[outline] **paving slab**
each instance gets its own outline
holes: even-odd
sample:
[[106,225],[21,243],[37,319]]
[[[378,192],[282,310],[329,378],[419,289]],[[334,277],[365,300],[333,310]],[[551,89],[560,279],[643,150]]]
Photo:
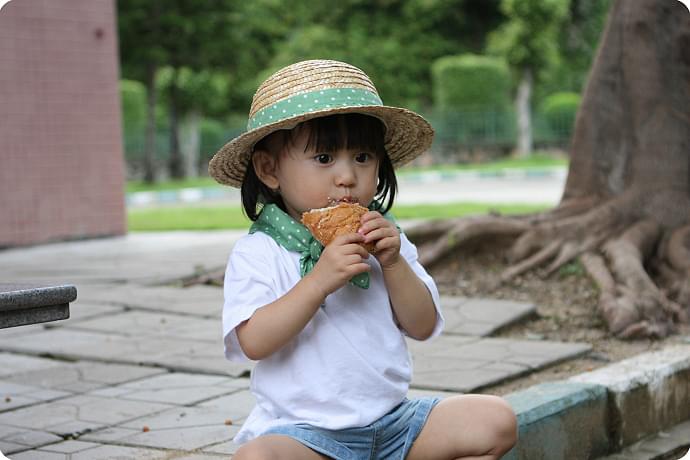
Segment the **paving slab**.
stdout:
[[60,435],[67,435],[100,429],[153,413],[157,413],[170,408],[169,404],[125,400],[89,395],[78,395],[51,402],[18,409],[13,411],[0,413],[0,424],[43,431]]
[[[240,429],[239,425],[226,425],[227,416],[222,412],[207,408],[195,408],[186,412],[175,411],[169,411],[154,417],[148,417],[140,419],[135,422],[129,422],[129,426],[138,428],[137,433],[118,440],[119,443],[131,445],[178,449],[195,450],[225,442],[231,441]],[[148,428],[148,432],[143,432],[141,423]]]
[[24,450],[31,449],[62,441],[61,437],[54,434],[28,428],[16,427],[0,424],[0,451],[7,455]]
[[[177,459],[192,458],[183,456],[171,455],[171,452],[163,450],[130,447],[115,445],[105,445],[94,443],[89,443],[78,441],[65,441],[66,446],[62,447],[58,444],[52,444],[39,449],[22,452],[12,456],[12,460],[101,460],[124,459],[151,460]],[[62,448],[67,450],[74,449],[78,450],[74,452],[57,452],[54,450]]]
[[17,282],[28,280],[34,282],[67,283],[78,285],[85,283],[131,282],[142,285],[161,283],[194,273],[195,267],[214,269],[225,265],[234,242],[247,232],[243,230],[225,230],[202,232],[151,232],[131,233],[122,237],[56,243],[24,248],[17,248],[0,251],[0,261],[5,279]]
[[173,314],[142,311],[126,311],[121,313],[108,315],[107,320],[95,318],[72,323],[66,323],[60,326],[65,328],[99,332],[111,335],[117,335],[127,337],[155,337],[188,340],[213,343],[221,350],[222,334],[220,319],[211,319]]
[[123,312],[125,308],[121,306],[113,305],[105,305],[89,302],[79,298],[70,305],[70,319],[57,323],[52,323],[45,326],[52,327],[59,327],[71,325],[84,319],[99,318],[107,317],[107,316]]
[[[113,442],[124,445],[164,448],[169,449],[199,450],[207,447],[230,442],[239,430],[240,426],[246,416],[244,411],[227,411],[220,407],[201,406],[197,407],[178,407],[161,412],[157,414],[138,418],[107,429],[86,434],[79,439],[97,442]],[[221,453],[217,449],[212,451]]]
[[0,349],[8,351],[38,355],[47,354],[62,358],[76,360],[84,359],[111,363],[157,366],[173,370],[237,376],[244,374],[251,368],[248,364],[231,363],[223,357],[221,342],[215,343],[210,341],[186,340],[175,337],[129,337],[122,335],[102,333],[61,327],[5,338],[0,336]]
[[243,381],[221,376],[200,375],[183,373],[167,373],[112,387],[107,387],[90,393],[94,395],[113,396],[123,399],[165,403],[179,405],[193,405],[223,395],[238,391],[247,384]]
[[238,382],[246,383],[246,387],[234,393],[207,401],[198,405],[199,408],[207,408],[219,411],[226,415],[227,419],[230,419],[233,423],[238,424],[246,420],[256,403],[256,399],[249,389],[249,379],[239,379]]
[[[75,394],[90,392],[96,389],[132,381],[167,372],[163,369],[150,367],[84,361],[78,362],[68,362],[41,358],[25,357],[31,359],[54,363],[54,365],[50,367],[15,372],[2,379],[7,382],[17,383]],[[3,387],[0,383],[0,394]],[[0,357],[0,362],[4,361]]]
[[161,311],[206,317],[220,318],[223,301],[223,292],[221,288],[212,286],[198,285],[187,287],[182,287],[170,285],[162,286],[140,286],[132,283],[124,285],[120,284],[98,284],[94,285],[84,284],[79,287],[79,299],[91,303],[124,306],[134,309]]
[[442,335],[429,343],[409,342],[414,361],[414,371],[412,386],[416,388],[469,392],[512,378],[518,377],[530,371],[540,369],[567,359],[572,359],[591,350],[591,346],[586,344],[472,337]]
[[0,380],[0,408],[0,412],[3,412],[21,407],[49,401],[73,395],[72,393],[63,391],[57,391],[38,387],[31,385],[27,385],[14,383],[3,380]]
[[43,358],[0,352],[0,378],[6,377],[27,372],[44,370],[61,366],[63,362]]
[[479,298],[468,298],[452,296],[441,296],[441,303],[446,322],[443,334],[455,334],[475,336],[488,336],[508,325],[516,322],[534,313],[536,309],[533,303],[518,302],[506,300]]

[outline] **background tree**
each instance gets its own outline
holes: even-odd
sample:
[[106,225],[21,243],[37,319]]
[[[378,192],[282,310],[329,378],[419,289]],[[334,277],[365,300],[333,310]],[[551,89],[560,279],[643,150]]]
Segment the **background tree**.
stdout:
[[233,0],[172,0],[162,3],[143,0],[119,0],[118,5],[121,62],[124,76],[145,82],[148,98],[147,110],[148,116],[145,155],[145,181],[152,182],[155,178],[153,159],[155,152],[155,108],[159,98],[156,83],[158,71],[166,65],[172,70],[166,95],[169,108],[170,136],[169,167],[172,178],[184,177],[184,167],[179,145],[178,121],[183,114],[179,102],[179,70],[185,67],[195,70],[231,65],[227,58],[227,50],[234,46],[232,31],[235,7]]
[[[227,112],[227,105],[230,82],[229,76],[225,73],[215,72],[207,70],[195,71],[187,67],[176,69],[165,67],[160,71],[156,86],[167,106],[175,106],[176,112],[180,114],[180,118],[175,125],[175,130],[179,149],[183,162],[183,177],[197,177],[199,172],[199,161],[201,142],[201,123],[204,115],[218,115]],[[167,96],[171,94],[170,87],[175,84],[175,101],[168,100]],[[169,121],[170,131],[174,131]]]
[[522,156],[529,155],[532,150],[531,100],[534,82],[540,78],[548,68],[553,67],[557,60],[557,40],[559,27],[567,13],[568,0],[502,0],[501,9],[508,19],[490,38],[489,51],[504,56],[518,80],[515,102],[518,130],[517,153]]
[[143,165],[145,181],[150,183],[155,181],[155,169],[154,165],[156,128],[155,109],[157,102],[157,94],[155,90],[155,82],[157,73],[160,66],[167,62],[168,54],[162,40],[160,22],[160,3],[143,0],[121,0],[117,2],[118,10],[118,28],[121,70],[124,77],[143,82],[147,93],[146,130]]
[[576,120],[571,150],[571,162],[563,198],[555,209],[541,214],[518,217],[485,216],[423,225],[409,235],[420,244],[420,260],[427,265],[435,263],[459,245],[482,238],[514,237],[508,256],[511,265],[501,277],[507,281],[528,270],[548,263],[547,274],[577,257],[600,289],[599,309],[611,332],[622,338],[664,336],[672,332],[677,322],[688,322],[690,315],[690,97],[690,17],[683,5],[676,1],[662,2],[651,0],[617,0],[613,5],[602,41],[592,68]]
[[[255,0],[246,3],[236,0],[171,0],[165,4],[140,0],[118,0],[123,78],[140,81],[146,85],[148,116],[145,154],[146,180],[154,180],[153,164],[156,129],[155,107],[165,115],[158,118],[158,160],[168,160],[174,176],[183,175],[185,138],[180,139],[177,119],[181,120],[185,129],[195,125],[189,122],[199,110],[186,103],[183,72],[222,74],[228,82],[226,95],[216,100],[222,102],[222,110],[202,113],[215,119],[201,122],[207,136],[200,141],[212,152],[219,146],[217,138],[228,139],[242,129],[254,91],[263,78],[281,66],[303,59],[316,58],[343,59],[364,69],[369,73],[387,104],[410,107],[435,119],[431,67],[433,62],[442,56],[481,52],[486,48],[487,34],[503,23],[516,22],[499,10],[500,0],[344,0],[337,2],[315,2],[308,0]],[[589,61],[603,13],[599,5],[610,0],[559,0],[570,5],[568,14],[558,26],[562,32],[551,44],[561,50],[549,56],[567,55],[568,59],[545,59],[553,65],[539,67],[534,92],[539,99],[554,92],[568,90],[578,92]],[[498,140],[492,130],[487,131],[479,142],[501,155],[514,139],[512,114],[505,114],[500,121],[508,127]],[[161,68],[173,69],[163,93],[154,85]],[[458,136],[448,150],[463,152],[469,147]],[[162,134],[167,136],[169,146],[161,144]],[[160,126],[163,119],[170,127]],[[218,134],[223,125],[226,133]],[[528,4],[538,0],[524,0]],[[134,151],[129,157],[138,157]]]

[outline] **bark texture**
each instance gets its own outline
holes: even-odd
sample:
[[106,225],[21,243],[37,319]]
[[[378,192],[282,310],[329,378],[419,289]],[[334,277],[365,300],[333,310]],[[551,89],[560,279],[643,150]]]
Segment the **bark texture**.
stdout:
[[428,266],[452,254],[454,248],[485,238],[514,235],[515,240],[507,256],[511,264],[502,277],[505,282],[537,266],[548,265],[549,273],[577,257],[600,290],[599,309],[611,332],[622,338],[662,337],[672,333],[677,322],[688,322],[690,315],[690,15],[680,2],[649,0],[617,0],[613,5],[576,119],[571,148],[571,162],[565,190],[560,203],[554,210],[535,215],[503,217],[491,216],[427,224],[410,231],[410,237],[420,245],[420,260]]

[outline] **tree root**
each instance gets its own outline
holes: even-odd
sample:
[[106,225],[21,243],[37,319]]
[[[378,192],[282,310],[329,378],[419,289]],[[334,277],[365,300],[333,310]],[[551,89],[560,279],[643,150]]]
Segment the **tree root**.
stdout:
[[506,256],[510,265],[501,275],[501,282],[507,282],[524,273],[546,265],[546,276],[551,275],[563,265],[578,258],[593,281],[599,288],[598,312],[605,320],[611,333],[622,339],[665,337],[675,331],[677,323],[690,321],[690,224],[674,229],[665,228],[652,218],[644,218],[639,211],[639,198],[623,195],[592,207],[590,198],[562,205],[550,212],[529,216],[506,217],[488,216],[426,224],[408,234],[419,246],[420,262],[427,267],[434,264],[460,246],[475,242],[481,238],[507,236],[516,238]]
[[[450,225],[438,222],[438,226],[446,227],[445,232],[428,245],[425,251],[419,257],[419,262],[428,267],[436,263],[449,252],[464,243],[476,237],[489,235],[496,236],[509,236],[516,235],[524,231],[529,224],[518,219],[498,216],[482,216],[452,221]],[[432,232],[430,227],[408,232],[408,237],[417,241],[421,238],[427,237]]]

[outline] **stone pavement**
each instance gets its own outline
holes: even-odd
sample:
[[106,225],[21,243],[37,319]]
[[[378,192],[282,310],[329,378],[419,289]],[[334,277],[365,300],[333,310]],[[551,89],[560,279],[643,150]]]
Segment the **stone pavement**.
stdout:
[[[0,330],[0,451],[14,459],[106,459],[110,458],[183,459],[225,458],[236,449],[231,440],[255,404],[248,388],[250,366],[228,363],[222,355],[220,314],[223,290],[209,286],[180,287],[172,281],[200,270],[224,266],[233,243],[243,231],[134,234],[121,238],[72,242],[0,251],[0,264],[5,281],[67,283],[77,285],[78,299],[70,305],[71,318],[66,321]],[[447,325],[444,335],[428,343],[409,342],[416,363],[411,395],[431,394],[446,395],[477,390],[586,353],[591,348],[585,344],[491,338],[493,331],[534,312],[533,305],[505,301],[444,297],[443,302]]]

